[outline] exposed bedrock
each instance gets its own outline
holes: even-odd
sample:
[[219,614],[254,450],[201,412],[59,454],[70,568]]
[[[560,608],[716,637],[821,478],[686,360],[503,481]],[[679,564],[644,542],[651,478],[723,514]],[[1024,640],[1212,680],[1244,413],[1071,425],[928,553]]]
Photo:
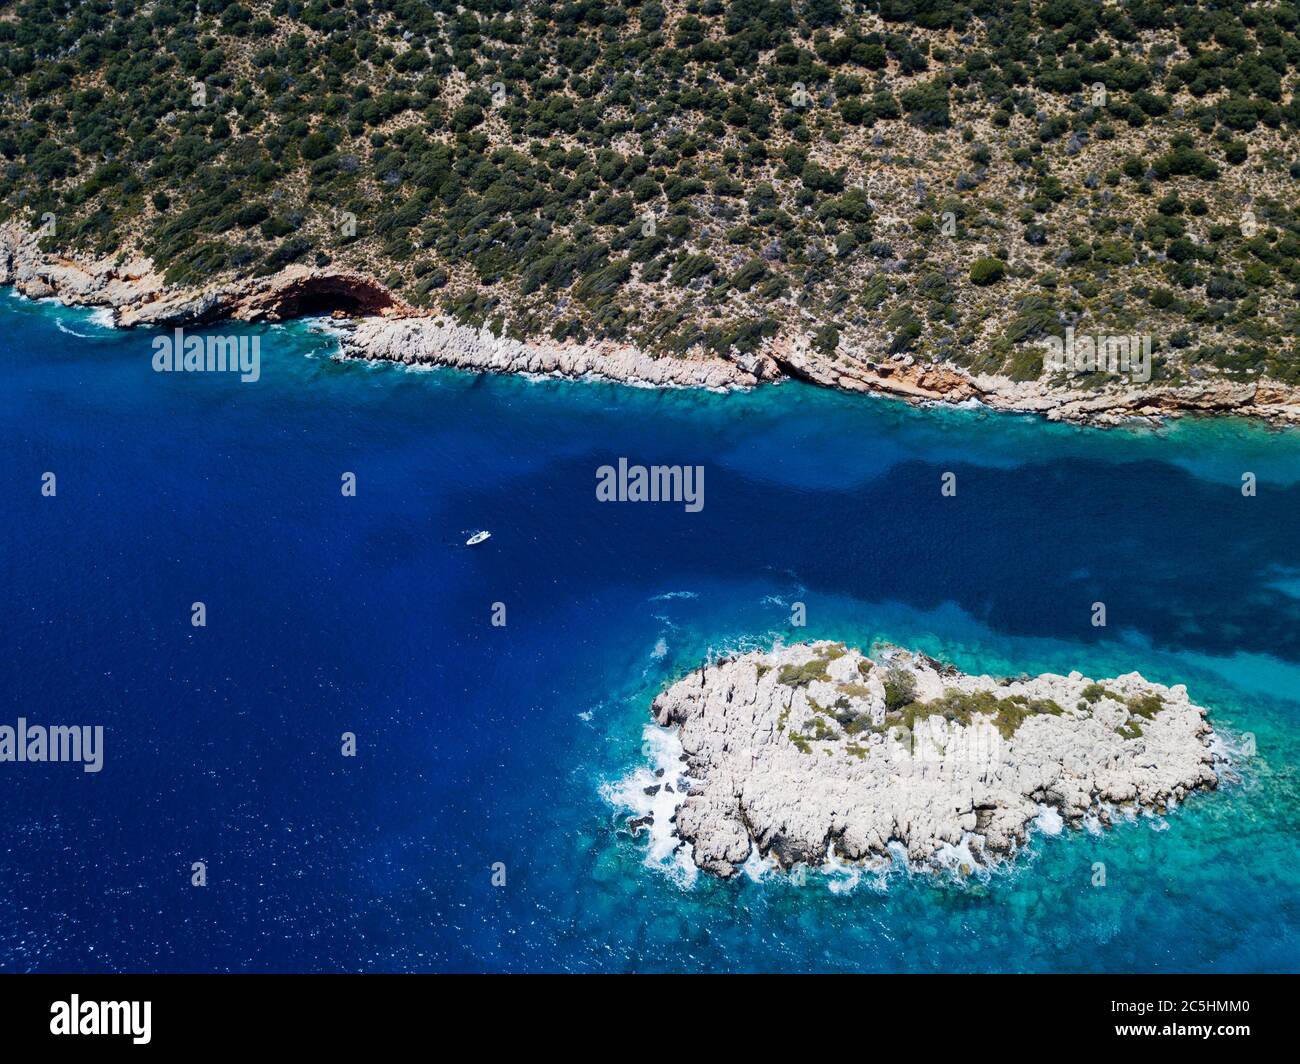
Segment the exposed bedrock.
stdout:
[[732,360],[713,357],[683,358],[655,357],[633,346],[606,342],[530,342],[428,317],[360,320],[350,325],[342,340],[345,353],[358,357],[414,364],[447,366],[476,371],[505,372],[583,379],[595,379],[665,387],[699,387],[715,389],[746,387],[781,376],[773,360],[761,355],[740,356]]
[[1300,424],[1300,389],[1274,381],[1240,382],[1218,378],[1179,384],[1127,384],[1119,382],[1095,390],[1070,388],[1042,380],[1016,381],[996,375],[973,375],[953,364],[919,362],[910,355],[884,355],[870,351],[819,352],[804,333],[786,331],[763,342],[758,351],[720,356],[697,349],[679,358],[612,341],[555,341],[547,337],[518,339],[439,320],[438,316],[414,307],[367,275],[340,268],[292,265],[268,277],[225,281],[197,288],[167,284],[148,259],[116,256],[89,263],[41,251],[37,235],[9,222],[0,226],[0,284],[11,284],[31,298],[56,298],[66,304],[110,308],[117,326],[164,327],[211,324],[221,320],[280,321],[295,317],[325,315],[355,320],[356,326],[344,339],[344,351],[352,357],[495,372],[512,372],[666,387],[736,388],[792,377],[840,390],[892,396],[914,403],[980,403],[995,409],[1041,414],[1049,419],[1110,426],[1138,417],[1156,419],[1196,412],[1248,415],[1283,424]]
[[270,276],[215,284],[198,289],[167,284],[146,258],[123,262],[112,256],[89,264],[51,255],[40,250],[36,236],[11,225],[0,227],[0,284],[11,284],[30,298],[57,298],[67,305],[104,307],[113,310],[115,324],[125,327],[196,325],[227,319],[247,321],[279,321],[307,315],[333,314],[346,317],[385,314],[414,314],[414,310],[376,281],[353,271],[292,265]]
[[1076,673],[1013,679],[966,675],[923,656],[887,646],[870,658],[841,644],[821,642],[746,654],[695,671],[658,694],[651,709],[658,725],[679,730],[690,789],[676,811],[676,831],[700,868],[723,877],[734,874],[755,848],[786,866],[837,859],[872,862],[902,848],[910,862],[924,866],[990,864],[1019,850],[1034,820],[1078,826],[1091,817],[1100,826],[1143,811],[1163,813],[1195,791],[1217,786],[1216,738],[1203,709],[1190,701],[1185,686],[1164,687],[1133,673],[1097,682]]

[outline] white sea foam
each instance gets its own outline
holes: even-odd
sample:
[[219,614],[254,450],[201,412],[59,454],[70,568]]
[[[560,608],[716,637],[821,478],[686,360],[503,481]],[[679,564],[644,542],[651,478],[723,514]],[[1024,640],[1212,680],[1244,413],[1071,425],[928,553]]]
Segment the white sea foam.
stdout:
[[54,324],[58,330],[66,334],[82,339],[92,339],[93,337],[88,334],[78,332],[68,327],[60,319],[55,319]]
[[775,874],[779,870],[779,865],[775,858],[769,854],[766,858],[761,854],[757,846],[751,844],[750,853],[741,867],[742,872],[753,882],[759,882]]
[[898,840],[891,840],[886,844],[886,848],[893,862],[897,866],[910,870],[910,863],[908,857],[906,848],[902,842]]
[[741,656],[759,649],[774,647],[778,649],[783,646],[783,633],[770,631],[756,635],[737,636],[730,638],[718,646],[709,645],[703,659],[710,668],[725,659]]
[[668,647],[665,638],[661,637],[657,640],[651,655],[655,660],[659,660],[665,657],[668,651]]
[[306,319],[307,323],[306,327],[309,332],[327,336],[337,339],[346,336],[348,332],[346,326],[341,325],[332,318],[325,316]]
[[649,601],[665,601],[677,599],[694,599],[698,598],[698,593],[693,591],[674,591],[652,596]]
[[1038,830],[1045,835],[1054,836],[1061,834],[1064,824],[1060,813],[1055,809],[1049,806],[1041,804],[1038,806],[1039,812],[1034,822]]
[[852,892],[862,880],[864,870],[860,865],[844,863],[835,851],[833,843],[829,843],[822,871],[828,889],[834,894],[847,894]]
[[590,372],[574,377],[556,372],[542,374],[534,373],[523,374],[527,379],[538,381],[573,380],[585,383],[600,384],[609,384],[614,383],[620,386],[656,391],[705,391],[717,394],[728,394],[733,391],[747,391],[751,389],[738,385],[723,387],[712,387],[672,382],[655,382],[632,378],[614,380],[604,373]]
[[644,864],[662,871],[683,887],[693,887],[699,872],[693,861],[692,848],[676,835],[673,819],[685,796],[687,781],[683,774],[683,749],[678,733],[650,722],[644,726],[642,752],[646,760],[617,782],[601,787],[602,797],[632,818],[652,817],[653,821],[641,828],[650,837]]
[[936,851],[932,863],[936,866],[958,877],[965,877],[983,866],[970,848],[975,837],[971,832],[965,832],[958,844],[942,843]]
[[1239,735],[1220,730],[1216,730],[1211,738],[1210,749],[1215,759],[1215,769],[1223,783],[1240,784],[1243,780],[1243,773],[1250,758],[1254,752],[1253,740],[1246,734]]

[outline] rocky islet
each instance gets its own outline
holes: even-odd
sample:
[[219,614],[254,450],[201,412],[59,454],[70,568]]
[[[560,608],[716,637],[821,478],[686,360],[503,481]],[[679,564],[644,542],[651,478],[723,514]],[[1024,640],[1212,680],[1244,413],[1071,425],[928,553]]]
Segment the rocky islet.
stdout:
[[652,702],[654,721],[679,737],[683,762],[672,815],[676,840],[690,846],[695,866],[723,878],[735,874],[755,850],[787,867],[838,860],[883,864],[900,850],[918,867],[991,865],[1014,855],[1024,846],[1033,823],[1104,826],[1125,815],[1166,812],[1196,791],[1217,787],[1223,754],[1205,709],[1190,701],[1185,685],[1156,685],[1135,672],[1097,682],[1078,674],[1012,678],[967,675],[923,655],[885,645],[870,657],[840,644],[821,642],[748,653],[703,666],[668,686]]

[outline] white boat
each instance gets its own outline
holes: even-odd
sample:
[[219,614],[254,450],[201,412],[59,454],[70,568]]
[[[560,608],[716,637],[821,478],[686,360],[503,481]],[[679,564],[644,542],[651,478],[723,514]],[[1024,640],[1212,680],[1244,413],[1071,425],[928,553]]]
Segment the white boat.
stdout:
[[466,546],[472,546],[483,542],[490,538],[491,532],[484,530],[474,533],[466,542]]

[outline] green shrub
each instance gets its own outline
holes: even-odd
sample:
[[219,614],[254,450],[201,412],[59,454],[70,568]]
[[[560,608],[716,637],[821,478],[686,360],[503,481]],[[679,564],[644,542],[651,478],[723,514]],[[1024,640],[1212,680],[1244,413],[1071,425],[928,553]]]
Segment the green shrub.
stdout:
[[973,284],[984,286],[991,285],[1004,278],[1006,270],[1006,264],[997,258],[989,257],[982,257],[975,260],[970,267],[970,279]]
[[886,670],[884,681],[885,707],[887,711],[896,711],[913,702],[916,695],[916,683],[914,675],[905,669],[895,667]]

